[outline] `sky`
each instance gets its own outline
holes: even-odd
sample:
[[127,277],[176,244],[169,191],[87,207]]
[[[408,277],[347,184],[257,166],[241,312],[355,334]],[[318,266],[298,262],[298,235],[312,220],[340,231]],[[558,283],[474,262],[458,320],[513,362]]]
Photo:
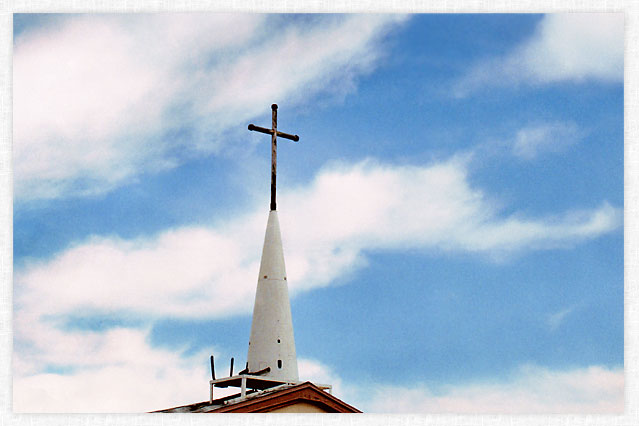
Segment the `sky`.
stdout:
[[624,408],[624,59],[624,14],[269,15],[263,14],[14,14],[13,71],[13,409],[19,412],[146,412],[208,399],[209,355],[215,355],[218,378],[227,374],[230,358],[245,365],[259,263],[270,200],[270,137],[246,130],[249,123],[269,127],[271,103],[278,103],[278,130],[301,136],[298,143],[282,139],[278,145],[278,208],[289,284],[300,379],[332,384],[334,395],[368,413],[621,413]]

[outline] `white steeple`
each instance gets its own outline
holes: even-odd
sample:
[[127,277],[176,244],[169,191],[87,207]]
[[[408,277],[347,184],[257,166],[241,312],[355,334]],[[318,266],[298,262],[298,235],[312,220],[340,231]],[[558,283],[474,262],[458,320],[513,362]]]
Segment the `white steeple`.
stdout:
[[281,380],[292,381],[299,381],[292,321],[288,292],[286,273],[277,211],[271,210],[269,214],[260,267],[251,330],[248,353],[248,374],[264,370],[267,366],[271,370],[261,375]]
[[[231,358],[231,372],[228,378],[216,379],[213,357],[211,357],[212,380],[210,380],[210,402],[214,400],[213,391],[215,387],[225,388],[229,386],[241,387],[241,398],[247,398],[247,389],[263,390],[286,384],[297,383],[299,379],[291,311],[288,293],[287,280],[276,202],[277,137],[299,142],[299,136],[285,133],[277,130],[277,104],[272,104],[272,125],[270,129],[249,124],[248,130],[271,135],[271,192],[270,207],[258,279],[247,358],[247,367],[235,376],[233,374],[233,358]],[[316,385],[322,389],[331,389],[330,385]]]

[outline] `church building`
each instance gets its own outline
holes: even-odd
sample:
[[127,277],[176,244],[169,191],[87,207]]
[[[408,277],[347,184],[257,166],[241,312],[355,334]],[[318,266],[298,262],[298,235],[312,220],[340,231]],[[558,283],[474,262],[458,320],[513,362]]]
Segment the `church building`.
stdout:
[[[277,131],[277,105],[272,104],[272,129],[250,125],[247,129],[271,135],[272,154],[271,175],[271,199],[258,279],[246,365],[237,375],[233,375],[233,358],[229,377],[216,379],[213,356],[211,359],[212,378],[209,383],[210,389],[208,401],[156,411],[167,413],[263,413],[267,412],[292,413],[357,413],[361,411],[333,396],[331,386],[299,380],[292,319],[281,236],[276,206],[276,181],[277,137],[298,141],[300,137]],[[230,387],[239,388],[239,393],[215,399],[214,389]]]

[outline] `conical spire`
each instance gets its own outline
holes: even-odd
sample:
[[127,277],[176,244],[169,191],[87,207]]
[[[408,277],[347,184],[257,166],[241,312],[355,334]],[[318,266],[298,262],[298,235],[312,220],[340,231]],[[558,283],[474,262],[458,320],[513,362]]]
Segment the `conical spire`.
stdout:
[[269,214],[261,261],[256,294],[248,353],[248,374],[264,370],[269,366],[270,370],[262,375],[282,380],[299,381],[292,321],[288,292],[284,258],[277,211],[271,210]]

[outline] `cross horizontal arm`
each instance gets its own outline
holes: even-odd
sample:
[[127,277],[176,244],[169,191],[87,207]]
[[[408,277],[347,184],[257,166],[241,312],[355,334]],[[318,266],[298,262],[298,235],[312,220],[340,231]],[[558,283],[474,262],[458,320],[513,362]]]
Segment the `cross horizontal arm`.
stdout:
[[[272,135],[273,133],[273,129],[269,129],[253,125],[254,124],[249,124],[248,126],[248,130],[253,131],[257,131],[263,133]],[[277,136],[280,137],[287,139],[292,140],[296,142],[300,140],[298,135],[291,135],[283,132],[277,131]]]
[[248,130],[251,131],[256,131],[267,134],[273,134],[273,130],[253,125],[254,124],[249,124],[248,126]]
[[283,132],[277,131],[277,136],[280,137],[291,140],[296,142],[299,141],[299,136],[297,135],[291,135]]

